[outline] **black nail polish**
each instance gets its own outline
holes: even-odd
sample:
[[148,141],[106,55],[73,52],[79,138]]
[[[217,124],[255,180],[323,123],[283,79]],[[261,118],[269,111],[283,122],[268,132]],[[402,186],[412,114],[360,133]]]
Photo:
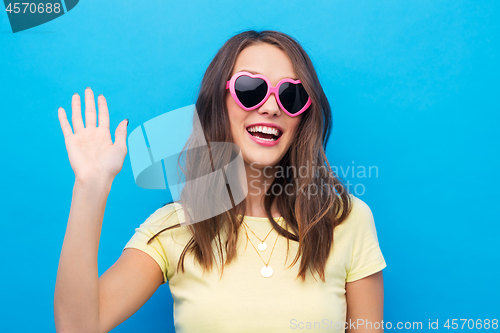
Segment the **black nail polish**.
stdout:
[[74,93],[74,96],[78,96],[78,93]]
[[98,96],[103,96],[103,94],[99,94]]
[[85,88],[88,89],[92,89],[89,87]]
[[127,126],[128,128],[129,121],[128,117],[126,120],[127,120]]

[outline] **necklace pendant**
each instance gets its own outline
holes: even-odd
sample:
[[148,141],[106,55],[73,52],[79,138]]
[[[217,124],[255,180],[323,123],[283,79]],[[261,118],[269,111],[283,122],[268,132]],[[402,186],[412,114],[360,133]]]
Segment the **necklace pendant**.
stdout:
[[267,248],[267,244],[263,242],[262,242],[258,245],[258,249],[261,251],[265,251]]
[[273,269],[269,266],[263,266],[261,270],[261,275],[266,278],[268,278],[272,276],[273,274]]

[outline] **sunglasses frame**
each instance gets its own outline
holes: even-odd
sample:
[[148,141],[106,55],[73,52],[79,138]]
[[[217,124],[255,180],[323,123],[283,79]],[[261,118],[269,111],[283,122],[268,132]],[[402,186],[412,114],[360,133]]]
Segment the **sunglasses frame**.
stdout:
[[[291,117],[295,117],[306,111],[312,102],[310,97],[308,94],[308,99],[304,107],[295,113],[291,113],[285,109],[280,100],[279,95],[279,89],[282,83],[289,82],[295,84],[301,83],[301,80],[294,80],[289,78],[285,78],[279,81],[276,86],[273,87],[269,79],[265,76],[261,74],[253,74],[245,71],[241,71],[234,74],[230,80],[226,84],[226,90],[229,89],[231,94],[233,98],[240,107],[246,111],[250,111],[255,109],[261,106],[265,103],[273,92],[280,107],[285,113]],[[239,100],[235,90],[235,84],[237,79],[242,76],[248,76],[252,78],[258,78],[263,79],[266,83],[268,88],[265,97],[256,105],[248,108],[243,105]]]

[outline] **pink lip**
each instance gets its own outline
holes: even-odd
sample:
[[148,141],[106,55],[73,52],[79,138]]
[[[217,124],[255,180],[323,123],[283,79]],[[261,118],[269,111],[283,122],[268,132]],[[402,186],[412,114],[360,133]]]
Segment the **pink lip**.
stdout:
[[263,126],[274,127],[280,130],[282,134],[276,141],[269,141],[261,140],[257,138],[252,135],[246,130],[245,131],[250,138],[255,142],[259,144],[264,146],[269,147],[277,145],[280,141],[282,136],[283,136],[283,130],[277,125],[270,123],[257,123],[247,126],[246,128],[253,126]]

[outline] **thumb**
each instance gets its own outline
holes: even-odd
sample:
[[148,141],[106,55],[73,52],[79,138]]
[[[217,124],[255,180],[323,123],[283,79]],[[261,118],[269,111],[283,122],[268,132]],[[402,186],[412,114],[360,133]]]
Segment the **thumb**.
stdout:
[[118,125],[116,130],[115,133],[115,141],[114,145],[118,146],[119,147],[124,151],[126,156],[127,150],[126,140],[127,134],[127,129],[129,120],[125,119]]

